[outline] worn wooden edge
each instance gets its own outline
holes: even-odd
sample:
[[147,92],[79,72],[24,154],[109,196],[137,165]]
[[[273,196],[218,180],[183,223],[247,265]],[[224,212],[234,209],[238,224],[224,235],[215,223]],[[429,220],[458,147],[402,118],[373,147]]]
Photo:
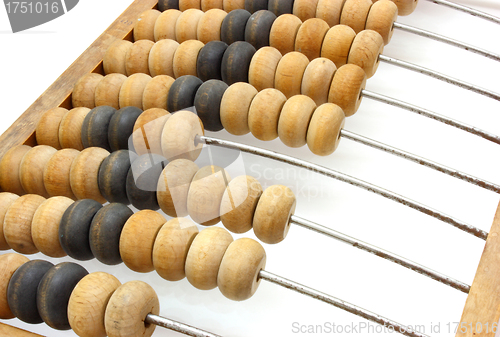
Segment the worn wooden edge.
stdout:
[[7,337],[42,337],[42,335],[41,335],[17,328],[3,323],[0,323],[0,336]]

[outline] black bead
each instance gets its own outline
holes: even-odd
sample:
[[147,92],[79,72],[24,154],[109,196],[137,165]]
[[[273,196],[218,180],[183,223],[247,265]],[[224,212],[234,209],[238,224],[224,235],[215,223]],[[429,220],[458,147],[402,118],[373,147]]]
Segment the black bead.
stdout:
[[170,88],[167,100],[167,110],[172,113],[181,110],[194,106],[194,100],[196,92],[203,82],[197,77],[190,75],[185,75],[176,79]]
[[277,17],[283,14],[292,14],[293,10],[294,0],[268,0],[268,10],[274,13]]
[[108,139],[108,130],[111,118],[116,111],[113,107],[107,106],[100,106],[91,110],[86,116],[83,122],[82,127],[81,134],[83,146],[84,148],[93,147],[101,147],[111,152],[111,148]]
[[127,176],[126,190],[128,198],[134,207],[140,210],[146,209],[155,210],[159,209],[156,192],[159,178],[162,171],[167,164],[166,159],[160,155],[152,154],[144,154],[133,162]]
[[98,181],[99,189],[103,197],[110,203],[121,203],[126,205],[130,204],[126,192],[126,178],[132,162],[138,157],[136,153],[126,150],[120,150],[112,153],[103,161],[99,168]]
[[224,54],[222,64],[222,68],[221,72],[223,81],[230,85],[231,85],[237,82],[244,82],[248,83],[248,74],[251,60],[256,51],[256,50],[250,43],[242,41],[238,41],[229,46]]
[[246,10],[252,14],[260,10],[267,10],[268,8],[268,0],[245,0],[245,10]]
[[[108,140],[112,151],[116,151],[124,149],[129,149],[129,142],[131,136],[133,131],[134,125],[137,119],[143,111],[136,107],[130,106],[121,109],[115,112],[111,118],[108,130]],[[133,148],[130,148],[131,149],[133,152]],[[131,140],[130,144],[132,144]]]
[[162,12],[167,10],[170,9],[175,9],[179,10],[179,0],[159,0],[158,3],[158,10]]
[[198,55],[197,62],[197,75],[203,82],[213,79],[222,80],[221,71],[221,65],[223,56],[228,46],[225,42],[219,41],[210,41],[201,49]]
[[195,106],[198,116],[202,121],[205,129],[211,131],[219,131],[223,129],[220,117],[220,106],[222,98],[228,86],[226,83],[218,80],[210,80],[201,85],[197,92],[195,99]]
[[269,41],[270,31],[273,24],[276,19],[276,15],[270,11],[266,10],[261,10],[254,13],[249,19],[246,26],[245,33],[245,41],[249,42],[253,46],[258,50],[259,49],[266,46],[269,46]]
[[237,9],[230,12],[224,19],[221,26],[221,40],[229,45],[237,41],[244,41],[246,24],[251,15],[251,13],[243,9]]

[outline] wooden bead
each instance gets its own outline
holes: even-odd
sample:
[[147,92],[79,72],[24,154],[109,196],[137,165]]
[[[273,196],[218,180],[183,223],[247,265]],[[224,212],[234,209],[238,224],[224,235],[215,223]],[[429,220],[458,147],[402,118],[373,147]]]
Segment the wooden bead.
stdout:
[[68,305],[71,294],[75,287],[81,279],[87,275],[88,271],[83,267],[77,264],[69,262],[63,262],[51,268],[45,275],[40,282],[37,295],[37,304],[40,315],[45,323],[51,327],[58,330],[68,330],[71,328],[69,324],[67,312]]
[[137,119],[143,111],[136,107],[125,107],[115,112],[112,116],[109,124],[108,131],[108,140],[112,151],[116,151],[129,148],[129,139],[132,134],[134,125]]
[[189,9],[201,9],[201,0],[179,0],[179,10],[184,12],[185,11]]
[[95,73],[90,73],[80,78],[75,85],[72,94],[72,105],[74,108],[79,107],[95,108],[95,92],[96,88],[100,81],[104,78],[102,75]]
[[187,280],[196,288],[202,290],[210,290],[217,287],[217,277],[222,259],[227,248],[233,241],[231,234],[225,229],[218,227],[210,227],[203,230],[195,237],[187,254],[185,269]]
[[211,165],[201,168],[194,176],[189,189],[187,201],[187,207],[190,217],[196,222],[205,226],[210,226],[220,222],[220,206],[223,194],[227,186],[231,179],[227,171],[219,167]]
[[178,41],[167,39],[162,39],[155,43],[150,52],[149,57],[149,71],[151,75],[154,78],[159,75],[167,75],[173,78],[174,74],[173,65],[174,55],[179,45]]
[[297,33],[302,23],[300,19],[294,15],[290,14],[283,14],[276,19],[271,27],[269,40],[270,46],[277,49],[282,55],[286,55],[286,54],[295,50],[295,41]]
[[44,169],[51,157],[58,151],[52,147],[45,145],[38,145],[28,151],[23,158],[19,167],[20,180],[24,190],[28,193],[42,195],[40,196],[49,197],[49,195],[46,190],[43,177]]
[[[245,41],[248,42],[256,48],[256,50],[269,45],[269,37],[271,28],[273,24],[276,19],[276,15],[271,12],[267,10],[259,10],[252,14],[248,20],[246,25],[245,32]],[[251,1],[252,3],[255,1]]]
[[37,142],[40,145],[48,145],[52,147],[57,149],[61,149],[58,133],[60,124],[63,117],[68,111],[67,109],[58,107],[53,109],[49,110],[43,114],[38,123],[36,129],[35,133]]
[[154,37],[155,41],[159,41],[165,39],[176,40],[175,29],[176,24],[178,17],[183,13],[177,9],[169,9],[165,11],[157,18],[154,29]]
[[176,39],[179,43],[189,40],[197,40],[197,29],[198,23],[204,13],[199,9],[192,8],[184,11],[181,8],[182,13],[177,20],[175,29]]
[[251,60],[256,51],[256,50],[252,45],[247,42],[241,41],[237,41],[229,46],[224,54],[221,67],[221,73],[223,81],[230,85],[239,82],[248,82],[248,74]]
[[398,15],[402,16],[406,16],[412,13],[416,7],[418,2],[418,0],[396,0],[394,1],[397,6],[398,10]]
[[285,14],[290,14],[293,12],[293,8],[294,0],[268,0],[268,10],[272,12],[278,17]]
[[106,201],[99,191],[98,180],[98,176],[99,168],[104,159],[110,154],[107,150],[95,147],[91,147],[82,151],[73,161],[70,171],[70,180],[71,188],[77,199],[92,199],[97,201],[102,204],[106,202]]
[[202,42],[195,40],[189,40],[182,43],[177,49],[174,55],[173,62],[173,67],[174,77],[178,78],[185,75],[197,76],[197,61],[198,55],[200,51],[204,46]]
[[133,206],[138,209],[147,209],[156,210],[160,208],[156,197],[156,189],[159,177],[165,165],[165,158],[159,155],[146,154],[137,158],[132,164],[127,175],[126,184],[127,197]]
[[172,9],[179,9],[179,0],[159,0],[158,3],[158,9],[162,12]]
[[22,160],[25,155],[32,147],[25,145],[20,145],[10,149],[5,153],[0,162],[0,186],[3,191],[10,192],[14,193],[18,195],[22,195],[26,193],[22,186],[20,178],[20,165]]
[[347,63],[348,55],[353,41],[356,36],[356,34],[353,29],[348,26],[342,25],[338,25],[331,28],[330,29],[325,36],[321,52],[321,56],[330,60],[339,68]]
[[75,108],[71,110],[62,118],[59,129],[59,140],[62,148],[72,148],[80,151],[84,149],[82,141],[82,136],[81,134],[82,126],[86,116],[91,110],[88,108],[80,107],[82,108]]
[[293,6],[293,14],[303,21],[305,21],[312,18],[315,18],[316,14],[317,6],[319,0],[295,0]]
[[206,12],[212,9],[223,9],[223,0],[201,0],[201,10],[204,12]]
[[63,196],[75,200],[77,199],[71,188],[70,177],[70,170],[73,162],[80,152],[74,149],[62,149],[64,150],[57,151],[49,160],[45,166],[43,173],[43,182],[48,195],[52,197],[59,196]]
[[244,7],[245,0],[223,0],[223,10],[229,13],[235,10],[241,9],[245,8]]
[[75,287],[70,297],[68,305],[68,320],[71,327],[78,336],[85,337],[103,337],[107,336],[104,325],[105,311],[109,300],[114,291],[122,284],[117,278],[110,274],[102,272],[96,272],[88,275],[81,279]]
[[242,135],[246,134],[250,131],[248,123],[248,116],[250,105],[258,91],[250,84],[242,82],[238,82],[228,87],[222,98],[220,108],[220,114],[221,122],[226,131],[234,135]]
[[222,79],[221,70],[222,59],[225,52],[228,46],[225,42],[219,41],[211,41],[206,44],[200,51],[198,55],[197,62],[197,75],[203,82],[213,79],[220,80]]
[[307,137],[307,144],[310,150],[316,155],[325,156],[329,155],[335,151],[340,141],[340,133],[345,123],[345,116],[343,110],[337,105],[331,103],[327,103],[318,107],[313,114],[308,128]]
[[106,333],[110,336],[132,337],[141,336],[148,337],[152,335],[157,325],[145,323],[146,315],[150,314],[159,315],[159,300],[153,288],[146,283],[141,281],[131,281],[124,284],[117,289],[110,298],[105,313],[105,327]]
[[[245,30],[247,22],[251,15],[249,12],[243,9],[234,9],[228,10],[225,5],[224,10],[229,14],[222,20],[220,39],[229,45],[237,41],[245,41]],[[227,1],[228,0],[224,0],[226,4]]]
[[15,194],[7,192],[1,192],[0,195],[0,250],[6,250],[10,249],[10,247],[7,242],[4,235],[3,230],[3,225],[6,213],[9,208],[15,200],[19,198],[19,196]]
[[248,125],[253,136],[260,140],[267,141],[273,140],[278,137],[278,123],[282,108],[287,100],[286,96],[280,91],[276,89],[265,89],[258,93],[253,100],[248,113]]
[[158,232],[162,226],[166,223],[166,219],[160,214],[151,210],[143,210],[136,213],[129,218],[125,224],[122,231],[119,244],[120,256],[127,267],[134,271],[144,273],[150,272],[154,270],[152,255],[154,243]]
[[352,64],[348,64],[339,68],[334,75],[330,89],[329,96],[329,102],[339,105],[343,110],[346,117],[353,115],[358,109],[362,99],[361,92],[365,87],[366,83],[366,75],[363,69],[358,66]]
[[151,80],[146,86],[143,93],[143,110],[156,109],[161,109],[165,110],[167,107],[167,100],[168,94],[173,83],[175,81],[173,77],[166,75],[158,75]]
[[161,12],[155,9],[151,9],[143,12],[138,18],[133,30],[134,40],[137,41],[144,39],[146,40],[155,41],[154,36],[154,29],[156,21],[159,16]]
[[290,52],[282,57],[276,70],[275,81],[275,88],[279,90],[288,98],[300,94],[301,90],[302,79],[306,68],[308,66],[309,62],[308,58],[303,54],[298,52]]
[[219,131],[223,129],[220,116],[220,104],[225,91],[227,90],[228,86],[227,84],[219,80],[209,80],[201,85],[197,91],[194,103],[198,117],[201,119],[206,130],[213,131]]
[[371,8],[367,18],[366,25],[365,29],[377,31],[382,37],[386,46],[391,40],[393,34],[394,24],[398,16],[398,8],[394,2],[389,0],[381,0],[374,3]]
[[10,308],[8,302],[7,296],[8,286],[11,278],[14,273],[18,268],[30,260],[23,255],[15,253],[7,253],[0,256],[0,318],[5,319],[10,319],[15,317]]
[[184,217],[188,215],[187,204],[187,197],[191,182],[194,176],[199,169],[197,165],[190,160],[182,159],[176,159],[178,160],[171,161],[164,169],[158,180],[157,193],[157,197],[159,205],[163,212],[172,217]]
[[324,20],[330,27],[336,26],[336,25],[340,24],[340,17],[343,6],[346,0],[319,0],[317,5],[316,12],[316,18]]
[[316,58],[320,57],[323,41],[326,34],[329,29],[329,27],[327,23],[321,19],[313,18],[314,19],[309,19],[303,22],[298,31],[295,42],[295,51],[301,52],[308,57],[309,61],[311,61]]
[[137,73],[141,73],[149,75],[149,67],[148,63],[150,50],[151,50],[155,42],[147,40],[139,40],[134,43],[131,48],[127,51],[125,64],[126,68],[127,76],[130,76]]
[[343,7],[341,14],[340,23],[347,26],[352,27],[356,34],[365,29],[366,22],[370,9],[372,5],[372,0],[346,0]]
[[246,10],[253,14],[254,13],[261,10],[267,10],[268,8],[268,0],[245,0],[245,10]]
[[131,166],[131,162],[137,158],[137,155],[130,151],[126,150],[120,150],[112,153],[106,158],[104,159],[99,168],[98,177],[98,184],[100,192],[105,199],[111,203],[115,203],[130,204],[126,192],[126,181],[129,170]]
[[117,73],[127,75],[126,64],[126,58],[128,51],[132,48],[133,44],[132,42],[125,40],[118,40],[113,42],[110,46],[106,51],[103,58],[103,66],[105,74]]
[[[212,41],[221,41],[221,31],[222,23],[228,13],[217,7],[207,10],[201,9],[205,12],[198,22],[197,31],[197,39],[202,42],[206,44]],[[209,0],[215,2],[219,1],[222,7],[222,0],[214,0],[216,1]],[[203,2],[207,0],[202,0],[202,6],[203,8]]]
[[230,231],[234,233],[244,233],[248,231],[252,228],[253,217],[259,199],[262,192],[261,184],[254,178],[250,176],[239,176],[231,181],[228,185],[226,190],[222,198],[220,210],[221,220],[225,227]]
[[119,98],[120,107],[134,106],[138,108],[143,108],[143,97],[144,91],[148,83],[152,80],[151,76],[144,74],[139,73],[129,76],[123,84],[120,91]]
[[153,262],[156,272],[163,278],[170,281],[177,281],[185,278],[185,266],[187,254],[194,239],[199,231],[195,223],[188,219],[184,218],[174,218],[165,223],[160,230],[156,238],[153,251]]
[[328,95],[330,86],[335,72],[337,68],[333,62],[325,58],[317,58],[310,62],[306,69],[302,80],[301,93],[313,99],[318,107],[328,101]]
[[130,208],[123,204],[119,203],[111,203],[99,209],[99,210],[92,219],[89,232],[89,241],[92,254],[102,263],[109,265],[115,265],[122,262],[119,249],[120,236],[123,228],[126,222],[134,213]]
[[93,109],[87,114],[82,124],[81,133],[82,144],[84,148],[95,147],[99,147],[111,151],[111,149],[108,138],[108,132],[111,119],[117,110],[109,106],[101,106]]
[[136,121],[133,131],[132,138],[135,151],[139,156],[150,152],[156,154],[162,155],[161,142],[161,136],[164,126],[170,115],[165,109],[152,108],[144,111]]
[[18,268],[11,278],[8,287],[7,295],[9,306],[12,312],[17,318],[26,323],[35,324],[42,323],[43,321],[39,314],[37,306],[37,289],[41,280],[48,270],[54,266],[53,264],[47,261],[39,260],[34,260],[27,262]]
[[62,196],[50,198],[43,202],[36,211],[33,217],[31,227],[31,233],[34,244],[39,251],[45,255],[56,258],[67,256],[60,243],[59,238],[59,229],[61,220],[68,207],[73,204],[74,200]]
[[227,249],[221,262],[217,280],[219,289],[224,296],[232,300],[241,301],[248,299],[255,293],[260,283],[259,272],[265,268],[266,260],[266,254],[264,248],[255,240],[248,238],[241,238],[231,243]]
[[298,95],[292,97],[284,104],[279,118],[278,127],[278,134],[281,141],[286,145],[290,147],[300,147],[306,144],[307,127],[308,127],[311,117],[316,107],[316,105],[312,99],[307,96],[302,95]]
[[197,159],[201,152],[203,145],[200,143],[195,143],[196,139],[196,136],[204,136],[204,130],[200,120],[197,116],[189,111],[182,110],[175,113],[166,122],[162,132],[162,146],[163,156],[170,161],[181,158],[193,161]]
[[253,86],[259,91],[268,88],[274,88],[274,83],[275,75],[278,64],[282,57],[282,55],[276,48],[270,47],[263,47],[258,50],[252,58],[249,69],[249,76],[248,74],[249,83]]
[[201,86],[203,82],[198,78],[194,76],[190,75],[182,76],[175,80],[170,89],[169,94],[167,98],[167,111],[174,112],[194,106],[194,101],[197,90]]
[[105,105],[110,106],[116,109],[119,109],[119,94],[121,87],[123,83],[127,78],[124,74],[113,73],[105,76],[99,83],[96,88],[95,93],[95,105],[100,106]]
[[381,36],[378,32],[371,30],[365,30],[359,33],[358,33],[353,42],[348,58],[348,63],[357,65],[365,71],[367,78],[373,77],[379,65],[379,55],[383,52],[384,44],[383,38]]

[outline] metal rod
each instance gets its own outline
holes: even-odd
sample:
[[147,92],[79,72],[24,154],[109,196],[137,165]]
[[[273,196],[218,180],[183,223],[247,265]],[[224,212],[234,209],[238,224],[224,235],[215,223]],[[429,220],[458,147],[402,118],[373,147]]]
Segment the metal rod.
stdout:
[[406,152],[382,143],[373,140],[343,129],[341,132],[341,136],[348,139],[362,144],[409,160],[421,165],[425,166],[451,176],[462,180],[483,188],[500,194],[500,186],[448,167],[426,159],[422,157]]
[[361,317],[384,326],[390,332],[397,332],[410,337],[429,337],[422,333],[414,331],[410,328],[372,312],[327,294],[292,281],[264,270],[261,270],[259,274],[260,279],[268,281],[310,297],[332,305],[336,307]]
[[468,83],[451,77],[410,63],[400,60],[383,55],[379,55],[379,59],[384,62],[423,74],[457,86],[477,93],[491,98],[500,101],[500,94],[494,92]]
[[477,54],[488,58],[496,61],[500,61],[500,55],[490,52],[484,49],[478,48],[474,46],[449,38],[424,30],[397,22],[395,22],[393,27],[403,31],[432,39],[441,42],[463,49]]
[[451,287],[461,291],[467,294],[470,290],[470,286],[460,281],[454,279],[410,260],[362,241],[326,227],[294,215],[292,215],[289,222],[324,235],[375,255],[382,258],[400,265]]
[[198,328],[194,327],[156,315],[150,313],[146,316],[145,323],[149,324],[153,324],[178,332],[182,333],[189,336],[196,337],[222,337],[220,336],[203,330]]
[[433,3],[441,5],[460,11],[473,15],[497,24],[500,24],[500,18],[494,16],[484,12],[473,9],[472,8],[461,5],[445,0],[426,0]]
[[356,186],[407,206],[449,224],[481,239],[486,240],[488,233],[482,230],[434,209],[395,193],[353,177],[316,164],[310,163],[306,161],[272,151],[259,148],[229,141],[205,136],[197,136],[194,142],[199,142],[211,145],[234,149],[268,158],[286,163],[298,167],[307,169],[315,172],[347,183]]

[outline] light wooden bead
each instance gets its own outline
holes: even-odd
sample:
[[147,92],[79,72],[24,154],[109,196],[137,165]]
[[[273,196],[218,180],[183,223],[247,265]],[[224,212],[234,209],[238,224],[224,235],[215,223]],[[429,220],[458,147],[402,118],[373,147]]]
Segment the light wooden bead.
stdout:
[[278,138],[278,123],[282,108],[287,100],[286,96],[280,91],[276,89],[264,89],[255,96],[250,107],[248,114],[248,126],[252,134],[259,140],[268,141]]
[[248,123],[248,116],[251,103],[258,92],[252,85],[242,82],[237,82],[229,87],[225,92],[222,98],[220,109],[220,116],[222,124],[228,133],[235,135],[242,135],[246,134],[250,131]]
[[187,207],[190,217],[196,222],[205,226],[210,226],[220,222],[220,208],[222,197],[227,186],[231,179],[229,174],[223,168],[212,165],[201,168],[194,176],[189,189],[187,200]]
[[28,193],[37,194],[45,197],[49,197],[44,184],[43,175],[44,169],[50,159],[58,151],[52,147],[44,145],[38,145],[27,152],[23,158],[19,167],[20,180],[24,190]]
[[166,223],[166,219],[159,213],[151,210],[141,210],[130,217],[124,225],[120,238],[119,247],[121,258],[127,267],[134,271],[144,273],[150,272],[154,270],[153,259],[152,261],[154,243],[157,235],[161,227]]
[[293,10],[293,14],[303,21],[305,21],[314,17],[315,19],[318,2],[320,0],[296,0],[294,1]]
[[331,27],[340,24],[340,17],[343,6],[346,0],[319,0],[317,6],[316,13],[316,17],[323,20]]
[[[205,44],[211,41],[221,41],[221,26],[224,19],[228,13],[220,9],[216,9],[217,7],[206,11],[202,9],[205,13],[200,19],[198,23],[197,30],[197,39]],[[222,0],[217,0],[222,5]],[[202,7],[203,5],[203,0],[202,1]]]
[[348,64],[339,68],[336,72],[332,81],[329,94],[329,102],[339,105],[343,110],[346,117],[353,115],[358,109],[362,99],[361,93],[366,84],[366,75],[363,69],[358,66],[352,64]]
[[234,10],[239,9],[244,9],[245,0],[223,0],[223,10],[227,12],[228,13]]
[[188,219],[184,218],[174,218],[165,223],[160,230],[156,238],[153,251],[153,262],[156,272],[163,278],[169,281],[177,281],[185,278],[185,264],[187,255],[190,248],[191,244],[199,231],[195,223]]
[[397,19],[398,15],[398,9],[396,5],[393,1],[387,0],[382,0],[375,2],[372,6],[368,16],[365,29],[377,31],[382,37],[386,46],[389,43],[392,37],[394,29],[394,23]]
[[356,35],[353,29],[348,26],[342,25],[338,25],[331,28],[330,29],[325,36],[321,52],[321,56],[330,60],[339,68],[344,65],[347,64],[347,60],[351,46]]
[[122,285],[114,292],[109,301],[105,314],[105,326],[106,332],[109,337],[148,337],[152,335],[156,327],[156,324],[146,324],[145,319],[148,314],[158,315],[160,308],[158,298],[153,288],[145,282],[139,281],[131,281]]
[[10,308],[8,304],[7,293],[9,283],[12,276],[17,269],[25,263],[29,261],[29,259],[23,255],[15,253],[7,253],[0,256],[0,319],[10,319],[15,317]]
[[308,128],[307,137],[307,144],[310,150],[316,155],[325,156],[329,155],[335,151],[340,141],[340,133],[345,123],[345,116],[343,110],[337,105],[330,103],[325,103],[317,108],[313,114]]
[[321,50],[324,38],[330,27],[328,25],[324,20],[315,18],[305,20],[298,30],[295,42],[295,51],[301,52],[308,57],[309,61],[311,61],[316,58],[320,57]]
[[218,275],[218,285],[219,289],[224,296],[232,300],[241,301],[248,299],[255,293],[260,283],[259,272],[265,268],[266,260],[266,254],[264,249],[261,244],[254,240],[249,238],[241,238],[231,243],[227,249],[222,259]]
[[210,227],[201,231],[194,239],[188,252],[186,260],[185,269],[187,280],[196,288],[202,290],[210,290],[217,287],[217,277],[222,259],[227,248],[233,241],[231,234],[225,229],[218,227]]
[[316,58],[308,65],[304,73],[301,89],[302,94],[311,98],[314,100],[317,106],[328,102],[329,89],[335,72],[337,68],[333,62],[325,58]]
[[200,9],[196,9],[195,8],[184,10],[177,20],[175,29],[176,35],[176,40],[180,43],[189,40],[197,40],[197,31],[198,23],[204,14]]
[[263,191],[260,183],[254,178],[250,176],[240,176],[230,181],[222,198],[220,210],[221,220],[225,227],[230,231],[234,233],[244,233],[252,228],[253,216],[259,199]]
[[149,70],[150,74],[154,77],[160,75],[167,75],[172,77],[174,76],[173,65],[174,55],[179,45],[177,41],[168,39],[164,39],[155,43],[149,54]]
[[95,107],[95,91],[97,86],[104,76],[96,73],[90,73],[80,78],[75,85],[72,94],[72,105],[74,108],[79,107],[86,107],[91,109]]
[[200,119],[190,111],[183,110],[177,112],[171,116],[165,124],[162,134],[162,146],[163,156],[170,161],[181,158],[193,161],[197,159],[201,152],[203,146],[201,143],[195,144],[196,136],[204,136],[204,130]]
[[148,83],[152,80],[151,76],[142,73],[138,73],[130,76],[124,82],[122,86],[120,91],[119,98],[120,108],[130,106],[134,106],[138,108],[143,108],[143,97],[144,91]]
[[341,14],[340,23],[351,27],[357,33],[365,29],[366,22],[370,9],[372,5],[372,0],[346,0],[343,7]]
[[405,16],[411,14],[415,9],[418,3],[418,0],[394,0],[395,4],[397,5],[398,11],[398,15]]
[[297,95],[292,97],[284,104],[279,118],[278,127],[278,134],[281,141],[286,145],[290,147],[300,147],[306,144],[306,140],[307,128],[312,115],[316,108],[316,104],[310,97],[302,95]]
[[59,140],[62,148],[72,148],[80,151],[84,149],[82,142],[81,132],[82,126],[86,116],[91,110],[88,108],[80,107],[82,108],[75,108],[71,110],[65,115],[61,121],[59,129]]
[[144,111],[155,108],[160,109],[166,110],[167,106],[167,99],[170,88],[175,81],[173,77],[166,75],[159,75],[151,79],[146,86],[143,93],[143,109]]
[[59,257],[63,257],[67,255],[60,244],[59,237],[59,225],[63,215],[66,210],[74,201],[66,197],[61,196],[47,199],[37,209],[33,217],[31,229],[31,233],[34,244],[39,251],[45,255],[56,258]]
[[22,195],[26,193],[22,186],[20,178],[20,165],[22,160],[25,155],[32,147],[25,145],[20,145],[10,149],[5,153],[0,162],[0,186],[3,191],[10,192],[14,193],[18,195]]
[[70,181],[70,170],[73,162],[80,153],[78,150],[72,149],[64,149],[55,153],[46,164],[43,174],[43,179],[45,188],[49,196],[64,196],[76,200],[76,197],[72,191]]
[[107,150],[95,147],[91,147],[84,150],[75,158],[71,166],[70,173],[70,180],[71,188],[77,199],[92,199],[97,201],[102,204],[106,202],[106,199],[101,195],[98,184],[98,173],[100,165],[105,158],[110,154]]
[[114,74],[109,74],[104,77],[97,86],[95,92],[95,105],[100,106],[104,105],[111,106],[116,109],[119,109],[119,93],[122,85],[127,78],[125,75],[116,73],[112,73]]
[[33,217],[37,209],[46,199],[41,196],[33,194],[27,194],[16,199],[11,205],[5,214],[3,227],[5,239],[10,247],[17,252],[24,254],[33,254],[38,252],[38,250],[34,244],[31,234],[31,226]]
[[284,55],[295,50],[295,41],[297,33],[302,23],[300,19],[294,15],[290,14],[283,14],[278,17],[274,22],[271,28],[269,42],[270,42],[270,46],[276,48],[283,55]]
[[255,53],[250,64],[249,73],[249,83],[259,91],[268,88],[274,88],[274,83],[276,71],[278,64],[282,57],[282,55],[276,48],[270,47],[263,47]]
[[182,13],[182,12],[176,9],[169,9],[165,11],[157,18],[154,29],[154,37],[155,41],[159,41],[164,39],[168,39],[175,40],[176,38],[175,32],[175,28],[177,20]]
[[383,52],[384,42],[381,36],[378,32],[371,30],[365,30],[357,34],[357,35],[353,42],[348,58],[348,63],[357,65],[365,71],[367,78],[373,77],[379,65],[379,55]]
[[288,98],[300,94],[301,90],[302,79],[306,68],[308,66],[309,62],[308,58],[303,54],[298,52],[291,52],[283,56],[278,65],[275,77],[275,88],[279,90]]
[[165,109],[153,108],[144,111],[136,121],[134,127],[132,135],[132,139],[135,151],[139,155],[147,154],[148,152],[161,155],[162,154],[161,145],[161,135],[165,124],[170,115]]
[[105,313],[107,305],[111,296],[122,283],[117,278],[110,274],[102,272],[95,272],[84,277],[76,286],[71,294],[68,305],[68,317],[69,323],[73,331],[80,337],[103,337],[107,336],[104,323],[105,319]]
[[126,62],[125,62],[127,77],[137,73],[149,74],[149,67],[148,62],[149,58],[149,54],[154,44],[154,41],[144,40],[139,40],[134,43],[131,48],[128,49],[126,56]]
[[53,109],[49,110],[43,114],[38,123],[36,129],[36,140],[39,145],[48,145],[57,149],[61,149],[58,134],[60,124],[63,117],[68,111],[67,109],[58,107]]
[[19,198],[19,196],[15,194],[8,192],[3,192],[1,193],[0,194],[0,250],[6,250],[10,249],[10,247],[7,242],[3,233],[3,225],[6,212],[14,201]]
[[134,34],[134,40],[137,41],[144,39],[146,40],[155,41],[154,34],[154,29],[156,21],[159,16],[161,12],[155,9],[151,9],[143,12],[139,17],[134,27],[133,36]]
[[133,44],[132,42],[125,40],[117,40],[111,44],[109,48],[107,49],[103,58],[103,66],[105,74],[118,73],[125,75],[127,75],[126,64],[126,56],[130,48],[132,48]]
[[201,9],[201,0],[179,0],[179,10],[183,12],[189,9]]
[[223,9],[223,0],[201,0],[201,10],[204,12],[206,12],[212,9]]
[[197,61],[198,55],[201,49],[204,45],[203,43],[197,40],[189,40],[180,44],[176,51],[174,55],[173,62],[173,67],[174,77],[178,78],[182,76],[187,75],[197,76]]

